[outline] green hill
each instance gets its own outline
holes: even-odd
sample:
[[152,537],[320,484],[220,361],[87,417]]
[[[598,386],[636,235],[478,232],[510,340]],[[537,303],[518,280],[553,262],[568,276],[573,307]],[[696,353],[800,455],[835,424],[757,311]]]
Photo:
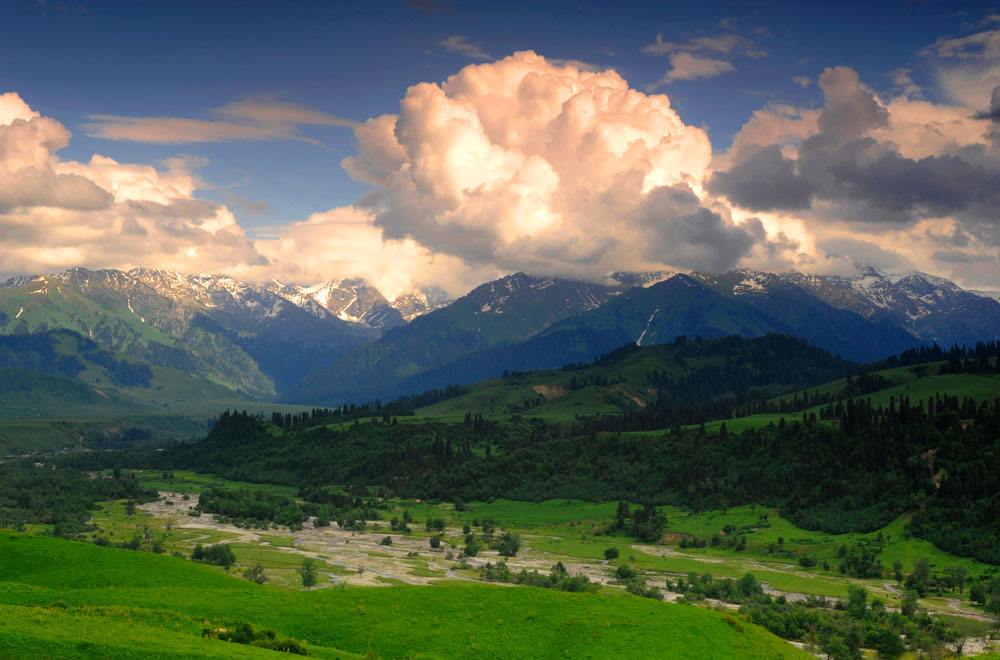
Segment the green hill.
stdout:
[[700,406],[727,399],[724,409],[752,400],[766,399],[795,390],[809,383],[817,384],[857,366],[795,338],[782,335],[768,335],[751,339],[733,336],[716,339],[678,340],[671,343],[651,346],[626,345],[591,363],[571,365],[558,370],[520,372],[468,386],[469,393],[420,409],[418,415],[462,416],[467,412],[493,417],[522,413],[551,421],[571,421],[578,416],[615,415],[662,405]]
[[[891,399],[898,402],[905,396],[914,405],[922,403],[926,406],[929,400],[941,394],[962,399],[968,397],[980,402],[989,401],[1000,397],[1000,374],[985,373],[939,374],[943,362],[899,367],[872,372],[872,376],[884,377],[886,386],[873,392],[862,393],[843,378],[772,399],[771,403],[778,406],[816,395],[832,398],[833,402],[842,402],[850,398],[869,399],[874,407],[888,407]],[[759,427],[778,422],[782,418],[801,418],[803,413],[820,415],[828,404],[824,403],[785,413],[780,412],[751,415],[731,420],[719,420],[705,424],[709,430],[717,430],[723,422],[733,431]]]
[[806,654],[736,615],[618,595],[573,594],[533,588],[508,588],[474,584],[337,589],[295,592],[257,585],[181,559],[11,533],[0,533],[0,657],[35,658],[280,658],[275,652],[202,637],[202,629],[233,628],[241,621],[274,631],[279,638],[294,638],[318,658],[354,657],[451,659],[474,658],[585,658],[754,659],[809,658]]

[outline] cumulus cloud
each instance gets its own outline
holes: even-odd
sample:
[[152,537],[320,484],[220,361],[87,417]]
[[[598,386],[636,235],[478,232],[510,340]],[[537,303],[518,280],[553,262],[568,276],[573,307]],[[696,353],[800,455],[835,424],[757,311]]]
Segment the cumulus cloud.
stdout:
[[[310,284],[334,277],[366,277],[391,297],[416,285],[439,284],[455,297],[482,281],[503,274],[492,266],[469,267],[456,257],[432,253],[412,240],[384,242],[370,212],[348,206],[313,215],[305,221],[262,230],[256,238],[247,236],[227,206],[195,198],[196,190],[202,185],[194,171],[208,162],[192,154],[165,159],[159,167],[124,163],[96,154],[87,162],[61,161],[55,153],[67,145],[71,134],[58,122],[35,113],[16,93],[0,94],[0,273],[4,275],[53,272],[76,265],[98,268],[160,267],[189,272],[222,272],[254,280],[276,278]],[[229,107],[229,113],[266,121],[292,119],[317,123],[326,119],[307,108],[239,104]],[[266,209],[266,203],[249,201],[225,190],[226,202],[252,213]]]
[[[59,122],[38,115],[17,94],[0,94],[0,272],[45,272],[76,264],[94,267],[158,266],[191,271],[223,271],[250,279],[275,278],[307,284],[333,277],[365,276],[392,297],[416,284],[438,284],[455,295],[484,280],[515,270],[596,280],[615,270],[687,269],[717,271],[740,265],[776,270],[795,268],[815,272],[848,272],[859,262],[894,270],[917,269],[937,272],[971,286],[996,288],[1000,238],[1000,133],[992,115],[997,105],[934,104],[897,87],[890,94],[877,94],[849,67],[828,68],[817,80],[825,100],[820,108],[771,103],[752,114],[725,152],[714,153],[704,129],[683,123],[666,95],[638,92],[618,73],[522,51],[499,61],[468,65],[441,83],[421,83],[406,90],[398,113],[379,116],[353,126],[357,154],[341,163],[349,175],[371,187],[354,205],[314,214],[302,221],[245,235],[226,206],[198,199],[197,156],[171,158],[156,167],[123,163],[98,155],[82,163],[57,158],[71,136]],[[283,126],[290,136],[302,125],[341,125],[309,107],[247,101],[219,108],[217,123],[263,127]],[[730,42],[701,41],[698,56],[689,49],[664,50],[672,59],[737,52]],[[231,193],[226,203],[250,209],[260,207]],[[146,136],[171,133],[151,121]]]
[[72,173],[59,172],[49,154],[68,145],[69,132],[58,122],[37,115],[15,94],[0,95],[0,117],[8,121],[0,126],[0,213],[21,207],[50,207],[79,210],[95,210],[105,208],[111,201],[110,195],[87,179]]
[[[883,98],[864,85],[855,71],[844,66],[825,70],[818,80],[825,100],[821,110],[772,105],[755,113],[736,136],[729,151],[717,155],[707,190],[735,204],[734,215],[756,212],[773,231],[783,222],[802,225],[811,238],[811,247],[799,262],[810,270],[837,269],[851,256],[855,263],[872,263],[889,270],[915,267],[945,273],[971,284],[995,282],[984,264],[994,264],[1000,242],[1000,144],[990,113],[977,112],[973,106],[938,104],[912,97],[905,88],[893,97]],[[970,264],[983,266],[977,271],[960,269]]]
[[[780,209],[813,209],[819,204],[828,204],[828,214],[838,219],[860,222],[912,224],[925,217],[963,214],[983,220],[1000,201],[1000,172],[986,153],[964,154],[959,141],[968,135],[982,136],[982,126],[968,110],[952,111],[952,140],[930,139],[939,149],[935,151],[913,139],[922,132],[933,133],[934,113],[929,113],[915,127],[914,106],[927,111],[929,104],[899,100],[894,105],[899,114],[899,123],[893,126],[891,110],[863,85],[855,71],[844,66],[825,70],[819,81],[826,104],[818,116],[815,133],[805,138],[790,155],[772,144],[746,150],[727,170],[717,172],[709,188],[746,208],[758,211]],[[910,153],[903,153],[898,140],[909,141]],[[909,121],[909,130],[899,130]]]
[[58,121],[35,114],[16,93],[0,94],[0,233],[4,238],[0,259],[0,272],[45,272],[71,265],[107,266],[157,265],[197,271],[209,268],[225,269],[258,266],[267,261],[245,236],[226,207],[193,198],[195,178],[176,160],[165,171],[149,166],[123,164],[95,154],[88,162],[63,161],[55,154],[69,143],[70,133]]
[[212,110],[221,119],[200,119],[177,117],[133,117],[105,114],[89,115],[89,121],[83,127],[88,136],[111,140],[163,144],[183,144],[240,141],[298,140],[314,144],[321,143],[299,134],[299,126],[355,127],[359,122],[329,114],[307,106],[264,97],[237,101]]
[[354,130],[359,153],[342,164],[351,176],[374,187],[358,204],[374,213],[374,222],[390,240],[411,239],[435,253],[451,254],[471,264],[492,265],[502,270],[597,278],[620,268],[723,267],[734,265],[755,240],[732,220],[725,208],[702,198],[702,182],[711,161],[711,147],[704,130],[684,124],[663,95],[647,95],[633,89],[614,71],[593,72],[554,64],[532,52],[521,52],[494,63],[468,66],[439,85],[425,82],[408,89],[399,114],[376,117]]
[[269,265],[258,270],[257,277],[276,278],[284,282],[314,283],[334,277],[363,277],[374,285],[391,300],[416,285],[435,284],[457,297],[482,282],[500,276],[501,272],[491,267],[472,268],[456,257],[434,253],[410,239],[383,242],[382,233],[373,223],[370,212],[354,207],[341,207],[328,211],[314,214],[304,221],[265,229],[259,236],[257,247],[268,257]]

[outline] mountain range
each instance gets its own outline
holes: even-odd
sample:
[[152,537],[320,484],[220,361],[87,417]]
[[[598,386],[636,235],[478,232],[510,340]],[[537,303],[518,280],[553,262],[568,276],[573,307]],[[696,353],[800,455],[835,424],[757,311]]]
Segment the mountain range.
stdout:
[[964,290],[948,280],[920,273],[897,276],[867,267],[848,277],[738,270],[725,273],[615,273],[596,283],[516,273],[481,285],[452,303],[439,288],[410,291],[390,300],[364,279],[332,280],[312,287],[271,281],[260,286],[222,275],[192,275],[163,270],[88,270],[77,267],[58,274],[16,277],[0,285],[0,335],[24,335],[67,329],[131,360],[180,371],[214,383],[246,398],[324,405],[389,397],[498,376],[505,370],[549,368],[590,360],[624,344],[664,344],[680,335],[709,337],[736,334],[752,337],[774,332],[797,336],[850,360],[871,361],[921,344],[967,344],[1000,338],[1000,302],[984,294]]

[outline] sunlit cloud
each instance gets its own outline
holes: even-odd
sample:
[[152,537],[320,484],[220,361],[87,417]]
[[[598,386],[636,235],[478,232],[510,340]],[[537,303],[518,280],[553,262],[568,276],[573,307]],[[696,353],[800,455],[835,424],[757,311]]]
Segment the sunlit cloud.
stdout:
[[4,238],[0,251],[0,270],[6,274],[47,272],[69,266],[118,267],[153,265],[196,271],[207,269],[229,270],[262,265],[267,261],[253,246],[226,207],[194,198],[197,179],[185,166],[197,162],[181,158],[170,161],[164,170],[145,165],[124,164],[96,154],[87,162],[63,161],[55,154],[69,143],[70,133],[61,123],[33,112],[17,94],[7,93],[0,97],[0,179],[0,233]]
[[374,214],[374,222],[390,239],[412,239],[436,253],[451,254],[468,263],[545,274],[598,278],[625,265],[638,269],[665,267],[723,269],[736,264],[755,242],[754,236],[735,224],[725,208],[702,198],[701,184],[711,160],[711,146],[703,130],[683,123],[664,95],[647,95],[632,88],[616,71],[592,72],[555,64],[532,52],[521,52],[494,63],[468,66],[441,84],[425,83],[411,87],[401,102],[401,114],[373,118],[354,131],[360,154],[342,163],[352,177],[374,188],[358,202]]
[[300,126],[320,126],[353,128],[358,122],[326,113],[304,105],[279,101],[269,98],[256,98],[234,102],[210,111],[222,119],[200,119],[177,117],[133,117],[105,114],[88,115],[89,122],[82,126],[88,136],[105,139],[160,144],[184,144],[241,141],[298,140],[314,144],[320,143],[299,133]]
[[[823,95],[822,107],[769,103],[752,114],[727,149],[714,152],[704,128],[684,123],[666,95],[637,91],[619,72],[526,52],[485,63],[469,64],[442,82],[417,83],[402,93],[398,112],[354,123],[305,106],[264,99],[238,101],[215,110],[199,140],[177,137],[178,127],[105,123],[136,132],[131,138],[149,142],[297,139],[303,126],[351,126],[357,153],[341,163],[348,174],[370,188],[355,204],[315,213],[297,222],[245,232],[232,214],[262,212],[267,205],[222,190],[226,205],[199,199],[198,191],[212,188],[196,175],[205,159],[190,155],[163,160],[157,167],[125,163],[100,155],[78,162],[57,157],[72,137],[60,122],[40,115],[16,94],[0,94],[0,273],[48,272],[73,265],[96,267],[154,266],[310,284],[333,277],[366,277],[391,296],[414,285],[436,284],[456,295],[483,280],[514,271],[598,280],[615,270],[723,270],[737,266],[846,273],[863,261],[890,270],[918,269],[947,276],[975,289],[1000,287],[1000,135],[993,114],[1000,105],[994,89],[938,103],[913,93],[908,72],[896,71],[892,90],[876,93],[852,68],[830,67],[816,80]],[[678,80],[720,75],[736,67],[712,56],[745,48],[732,41],[703,41],[698,50],[664,48]],[[941,53],[963,52],[958,45],[940,42]]]
[[700,57],[687,52],[678,52],[670,55],[670,60],[672,67],[661,79],[647,88],[651,91],[679,80],[691,80],[714,77],[726,73],[732,72],[736,70],[732,63],[724,60]]

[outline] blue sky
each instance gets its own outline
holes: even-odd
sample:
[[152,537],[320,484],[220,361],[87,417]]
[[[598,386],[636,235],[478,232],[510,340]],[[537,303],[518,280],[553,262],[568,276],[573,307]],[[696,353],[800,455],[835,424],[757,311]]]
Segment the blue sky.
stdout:
[[[766,182],[746,182],[734,168],[766,149],[729,150],[756,111],[777,120],[799,123],[776,142],[783,150],[784,168],[799,167],[798,142],[822,130],[816,128],[817,114],[842,94],[842,109],[864,106],[866,97],[893,116],[887,128],[876,118],[863,131],[885,149],[918,164],[923,158],[959,155],[992,177],[996,144],[989,140],[990,91],[1000,72],[1000,18],[990,3],[915,2],[92,2],[87,0],[0,0],[0,92],[15,92],[34,114],[53,119],[73,133],[68,145],[52,152],[53,161],[88,161],[94,153],[115,159],[119,164],[154,165],[162,172],[173,165],[192,175],[195,189],[183,196],[224,205],[249,241],[301,222],[310,216],[348,207],[370,192],[367,222],[389,238],[412,241],[430,254],[458,258],[469,278],[530,267],[589,277],[618,260],[622,267],[659,265],[681,269],[740,265],[839,269],[833,262],[850,252],[854,261],[879,262],[883,267],[920,267],[988,286],[988,271],[996,265],[995,221],[973,193],[958,208],[923,199],[907,206],[905,218],[889,208],[900,200],[845,199],[865,186],[832,190],[813,177],[809,195],[790,213],[788,203],[737,198],[748,185],[766,188]],[[696,218],[700,210],[659,207],[657,231],[729,244],[716,253],[692,245],[692,254],[669,262],[584,238],[553,261],[551,245],[528,260],[515,260],[511,227],[474,235],[492,220],[468,213],[448,226],[455,240],[421,216],[430,201],[399,201],[399,189],[353,179],[340,165],[360,150],[353,125],[384,114],[397,114],[410,86],[425,82],[440,85],[469,65],[490,65],[519,51],[534,51],[555,66],[614,71],[641,95],[665,95],[683,125],[704,131],[712,146],[700,171],[649,176],[639,192],[649,193],[649,180],[690,186],[704,212],[720,216],[712,231],[683,224],[659,231],[678,218]],[[913,116],[927,116],[922,130],[935,131],[960,115],[962,137],[929,152],[906,138],[920,134]],[[950,234],[953,246],[915,244],[895,253],[886,252],[883,230]],[[517,239],[541,237],[539,227],[565,229],[577,221],[572,211],[553,203],[539,217],[557,215],[561,223],[541,223]],[[73,252],[48,250],[46,258],[0,261],[0,273],[71,258]],[[245,257],[256,249],[248,243],[233,271],[276,262],[274,255]],[[99,266],[126,262],[124,253],[79,258]],[[488,93],[477,111],[489,115]]]

